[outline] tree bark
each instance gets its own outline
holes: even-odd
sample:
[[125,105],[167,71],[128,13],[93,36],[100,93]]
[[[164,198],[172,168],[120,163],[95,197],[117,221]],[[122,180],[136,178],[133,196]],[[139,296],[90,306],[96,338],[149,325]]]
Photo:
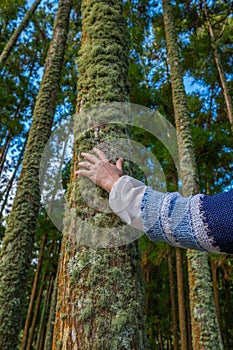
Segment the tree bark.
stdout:
[[27,315],[24,328],[23,337],[21,346],[21,350],[25,350],[26,348],[27,341],[31,318],[33,310],[36,293],[38,285],[39,277],[41,269],[43,256],[46,239],[46,234],[44,234],[42,238],[38,260],[38,262],[34,278],[30,301],[29,306],[27,311]]
[[43,308],[41,314],[39,328],[37,335],[37,340],[35,350],[43,350],[44,348],[45,339],[46,323],[46,312],[48,308],[50,299],[51,299],[52,288],[53,282],[53,278],[52,274],[50,274],[49,279],[47,286],[47,289],[44,296],[43,304]]
[[23,161],[22,168],[12,209],[8,220],[8,224],[2,245],[0,265],[0,348],[3,350],[16,349],[18,342],[18,335],[21,325],[21,318],[25,296],[28,272],[30,267],[36,223],[40,202],[39,175],[40,160],[45,146],[49,138],[55,110],[57,93],[59,89],[59,83],[64,54],[66,43],[71,5],[72,0],[61,0],[59,6],[54,28],[53,37],[49,48],[43,77],[34,110],[32,123],[29,134]]
[[169,252],[168,257],[168,268],[169,274],[170,292],[171,302],[172,320],[172,324],[173,342],[173,346],[174,350],[178,350],[179,349],[178,340],[178,336],[177,317],[176,305],[175,288],[175,283],[173,273],[173,268],[172,257],[171,252]]
[[213,292],[215,305],[217,316],[219,327],[220,329],[220,322],[221,318],[219,301],[218,292],[218,285],[217,270],[217,266],[216,261],[212,259],[211,262],[212,277],[213,285]]
[[58,287],[58,270],[53,284],[53,289],[50,307],[49,316],[46,328],[45,342],[44,349],[47,350],[51,350],[52,346],[53,330],[53,326],[55,318],[56,308],[57,295]]
[[36,0],[29,10],[27,12],[24,17],[19,26],[14,32],[6,45],[3,50],[0,56],[0,65],[4,64],[10,55],[10,54],[14,47],[19,37],[22,32],[26,27],[31,19],[32,16],[36,10],[39,5],[41,1],[42,0]]
[[181,350],[186,350],[188,349],[187,338],[187,325],[185,308],[184,287],[183,278],[182,257],[181,249],[180,248],[176,248],[176,261],[177,279],[178,299],[179,319],[180,330],[181,340]]
[[[126,246],[111,248],[91,248],[77,243],[68,233],[73,231],[72,221],[64,231],[59,269],[57,306],[52,349],[79,349],[104,350],[115,349],[119,350],[128,349],[141,350],[145,348],[144,321],[145,317],[144,302],[144,290],[142,284],[139,250],[136,243],[132,243]],[[123,4],[121,0],[116,0],[110,3],[104,0],[83,0],[82,5],[82,43],[79,62],[78,101],[77,110],[103,102],[128,101],[128,51],[125,27],[123,16]],[[84,149],[89,150],[98,142],[102,142],[108,135],[109,128],[103,126],[92,132],[88,133],[87,137],[77,141],[75,145],[74,168],[75,160]],[[71,190],[74,194],[70,199],[70,205],[77,210],[77,215],[85,220],[89,219],[94,220],[101,215],[94,211],[84,203],[76,185],[74,190],[75,181],[79,184],[79,180],[72,179]],[[80,227],[75,227],[75,234],[84,233],[91,235],[91,231]],[[102,223],[109,222],[111,226],[117,217],[102,217]],[[121,136],[114,128],[110,130],[113,139]]]
[[37,297],[33,314],[32,322],[31,322],[29,335],[26,340],[27,340],[26,346],[26,350],[31,350],[32,346],[33,339],[34,337],[34,333],[39,312],[41,304],[42,297],[44,289],[44,284],[46,279],[46,275],[47,274],[43,273],[40,283],[40,286]]
[[[169,0],[163,0],[164,23],[167,47],[167,53],[169,61],[171,75],[172,93],[178,140],[178,148],[179,152],[182,187],[182,192],[184,196],[189,196],[195,194],[198,190],[198,177],[191,131],[190,119],[188,110],[179,54],[179,50],[172,7]],[[210,271],[207,254],[200,252],[188,250],[189,279],[190,295],[190,302],[192,325],[192,336],[193,346],[195,350],[208,349],[223,349],[214,305],[213,294]]]

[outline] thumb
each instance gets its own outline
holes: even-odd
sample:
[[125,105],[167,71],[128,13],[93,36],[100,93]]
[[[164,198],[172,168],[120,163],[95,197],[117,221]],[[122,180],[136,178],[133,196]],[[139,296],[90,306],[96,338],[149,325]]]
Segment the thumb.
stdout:
[[117,169],[121,171],[122,173],[122,170],[123,158],[119,158],[116,163],[116,165]]

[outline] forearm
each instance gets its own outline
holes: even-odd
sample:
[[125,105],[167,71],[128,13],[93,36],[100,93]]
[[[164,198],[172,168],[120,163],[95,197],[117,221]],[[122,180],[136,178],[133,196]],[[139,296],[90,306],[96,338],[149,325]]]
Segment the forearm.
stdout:
[[[124,221],[128,224],[145,232],[150,239],[156,242],[163,241],[175,246],[203,251],[220,252],[225,252],[229,253],[233,252],[233,211],[232,207],[233,197],[232,191],[227,193],[210,197],[200,194],[189,197],[183,197],[177,193],[163,193],[151,190],[142,183],[128,176],[123,176],[114,185],[110,194],[110,205],[113,211]],[[226,216],[223,215],[224,207],[227,212]]]

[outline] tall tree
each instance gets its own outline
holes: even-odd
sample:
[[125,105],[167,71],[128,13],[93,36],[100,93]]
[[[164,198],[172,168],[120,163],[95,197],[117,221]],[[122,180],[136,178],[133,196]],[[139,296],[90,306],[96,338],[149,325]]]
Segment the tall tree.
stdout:
[[22,306],[24,302],[28,273],[31,261],[32,250],[37,217],[40,203],[39,176],[39,171],[41,155],[50,135],[56,104],[56,97],[59,87],[59,83],[68,30],[71,5],[71,0],[61,0],[59,4],[57,15],[54,27],[53,37],[48,51],[43,78],[37,100],[34,108],[33,119],[25,151],[21,172],[13,205],[12,210],[8,219],[8,224],[2,245],[0,265],[0,347],[2,350],[17,349],[18,335],[21,324]]
[[[139,251],[136,242],[121,247],[105,248],[91,248],[76,242],[69,234],[75,229],[76,236],[83,233],[89,235],[93,234],[89,231],[87,233],[83,227],[74,227],[76,220],[71,220],[65,228],[60,261],[59,266],[57,307],[52,349],[58,348],[103,350],[114,349],[145,349],[144,324],[144,294],[141,276]],[[128,100],[128,50],[126,30],[123,15],[123,4],[122,0],[111,2],[104,0],[83,0],[82,5],[82,43],[79,61],[78,102],[78,112],[81,108],[103,102],[109,103],[116,101],[123,102]],[[103,126],[87,134],[84,138],[77,140],[75,147],[76,153],[74,159],[83,151],[90,149],[98,142],[104,141],[106,137],[118,138],[121,130]],[[100,219],[100,213],[96,212],[85,204],[75,183],[79,184],[79,180],[72,179],[69,202],[77,211],[77,215],[83,219],[91,219],[94,223]],[[102,215],[101,224],[113,224],[117,217]]]
[[179,349],[178,342],[178,333],[177,316],[176,307],[175,288],[175,283],[173,273],[173,264],[172,253],[175,251],[171,250],[168,254],[168,266],[169,278],[171,301],[172,321],[172,328],[173,336],[174,350],[178,350]]
[[180,331],[181,343],[181,350],[186,350],[188,349],[187,336],[187,327],[185,310],[184,299],[184,289],[183,276],[182,257],[182,253],[180,248],[176,248],[176,258],[177,278],[177,282],[178,298],[179,318]]
[[42,265],[43,253],[46,241],[46,234],[44,234],[42,238],[39,255],[38,257],[38,261],[34,278],[30,301],[27,313],[27,315],[24,327],[22,343],[21,344],[21,350],[25,350],[26,348],[28,336],[29,328],[33,310],[34,302],[36,295],[37,288],[38,284],[41,267]]
[[[188,196],[192,195],[198,191],[198,179],[191,130],[189,113],[187,105],[179,54],[179,49],[177,39],[176,30],[172,7],[169,0],[163,0],[164,24],[165,32],[166,36],[167,52],[170,68],[173,102],[177,131],[181,173],[182,187],[183,195]],[[195,350],[202,349],[223,349],[215,310],[208,258],[207,254],[200,252],[195,252],[190,250],[188,253],[189,273],[190,301],[192,325],[192,336],[193,346]]]
[[35,12],[41,1],[42,0],[36,0],[31,7],[27,12],[24,17],[17,29],[14,32],[9,40],[1,53],[0,58],[0,65],[1,65],[6,62],[6,61],[14,47],[16,43],[18,38],[24,29],[28,24],[34,12]]
[[[206,0],[202,0],[204,1],[204,12],[206,20],[208,27],[213,54],[216,65],[218,72],[225,103],[226,107],[227,116],[229,120],[231,126],[232,134],[233,132],[233,107],[231,98],[230,93],[225,75],[221,62],[218,51],[217,40],[214,30],[211,20],[208,7]],[[223,29],[224,31],[224,25],[223,27],[222,31]]]

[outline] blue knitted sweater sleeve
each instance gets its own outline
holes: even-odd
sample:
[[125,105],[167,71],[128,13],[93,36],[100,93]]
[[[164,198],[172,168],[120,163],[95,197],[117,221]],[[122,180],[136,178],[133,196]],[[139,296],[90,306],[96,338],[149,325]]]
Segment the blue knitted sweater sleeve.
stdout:
[[233,190],[213,196],[208,196],[201,194],[189,197],[183,197],[177,193],[168,193],[164,194],[147,188],[142,199],[141,210],[142,219],[144,230],[150,239],[154,241],[163,241],[176,246],[198,250],[222,253],[233,253]]

